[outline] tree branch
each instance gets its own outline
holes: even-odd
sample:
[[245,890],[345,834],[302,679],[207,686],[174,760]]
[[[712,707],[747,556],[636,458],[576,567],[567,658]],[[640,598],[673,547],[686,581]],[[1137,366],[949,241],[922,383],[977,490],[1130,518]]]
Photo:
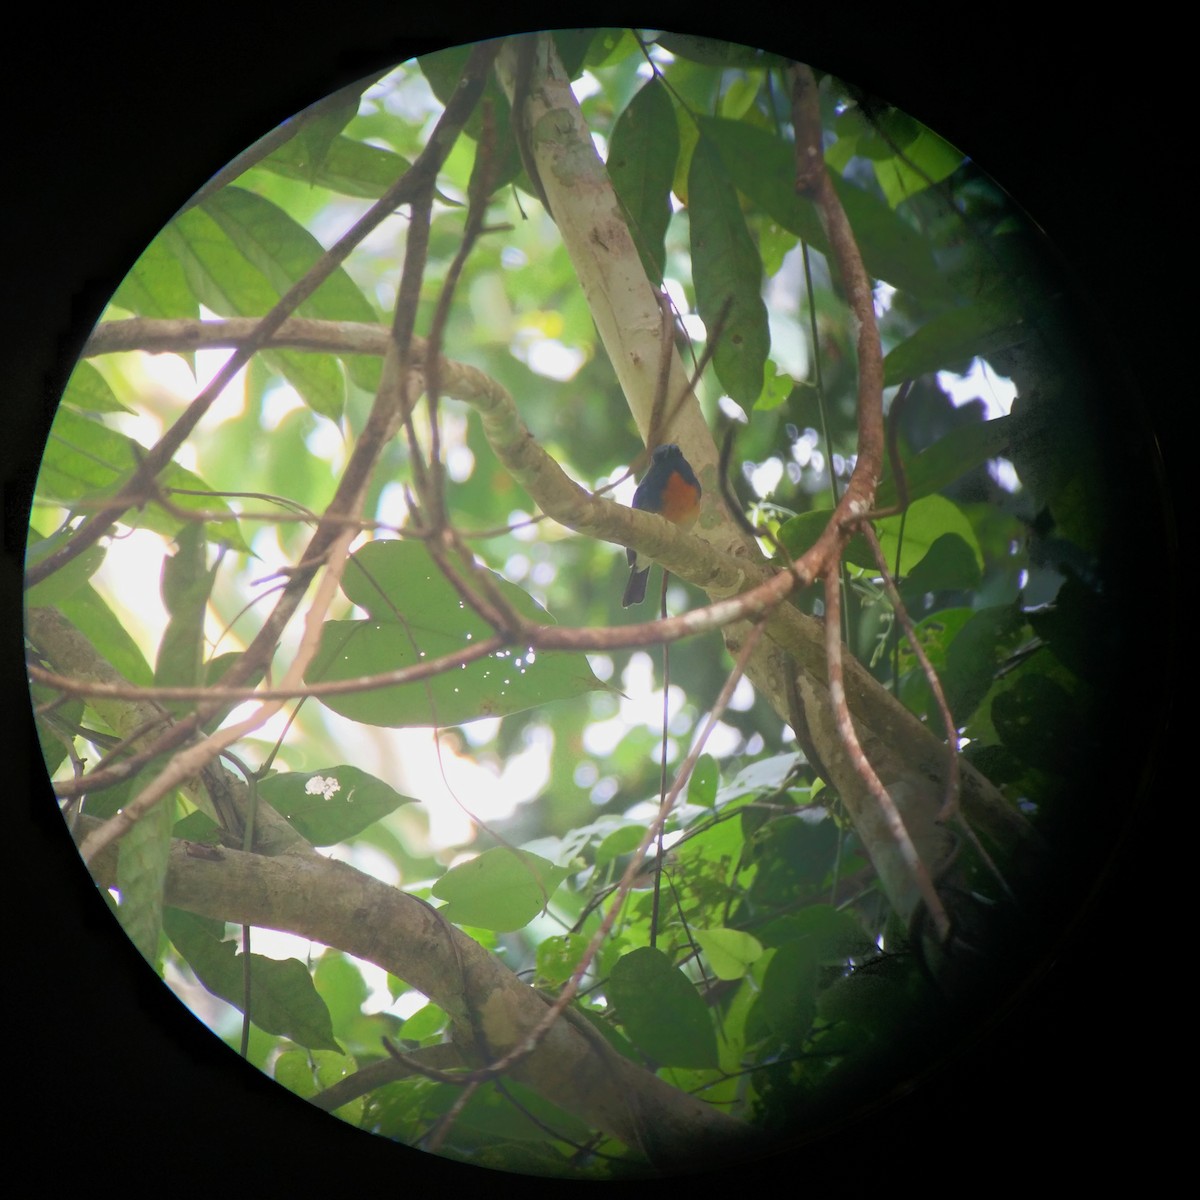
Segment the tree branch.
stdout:
[[[517,1046],[545,1017],[548,1002],[429,905],[341,863],[318,856],[268,858],[223,848],[218,859],[190,856],[186,842],[172,843],[164,902],[199,915],[236,923],[289,931],[377,964],[429,997],[451,1016],[456,1044],[468,1062],[478,1062],[478,1044],[495,1060]],[[557,1021],[537,1050],[513,1069],[513,1076],[594,1127],[642,1151],[656,1168],[695,1166],[705,1147],[715,1160],[751,1149],[756,1135],[749,1126],[675,1088],[622,1056],[583,1019]],[[115,854],[110,848],[93,859],[92,869],[101,885],[110,886],[115,878]]]

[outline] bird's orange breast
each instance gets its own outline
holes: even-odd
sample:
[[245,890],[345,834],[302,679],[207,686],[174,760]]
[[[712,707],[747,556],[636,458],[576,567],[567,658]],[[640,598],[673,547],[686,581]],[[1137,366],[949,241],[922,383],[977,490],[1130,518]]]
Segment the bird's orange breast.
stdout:
[[674,523],[681,525],[689,525],[694,522],[698,514],[699,500],[698,490],[690,484],[677,472],[672,472],[669,477],[663,490],[661,515]]

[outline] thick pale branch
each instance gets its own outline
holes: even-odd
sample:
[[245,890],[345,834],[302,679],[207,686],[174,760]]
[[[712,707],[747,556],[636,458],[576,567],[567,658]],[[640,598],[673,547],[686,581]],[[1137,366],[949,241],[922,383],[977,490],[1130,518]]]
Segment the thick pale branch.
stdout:
[[[172,845],[166,884],[165,903],[200,915],[241,924],[290,931],[377,964],[420,991],[450,1013],[459,1049],[476,1064],[481,1049],[493,1060],[518,1045],[545,1017],[548,1002],[427,904],[339,862],[318,856],[269,858],[223,849],[217,859],[190,855],[187,842]],[[695,1162],[698,1156],[727,1157],[753,1140],[749,1127],[660,1080],[613,1050],[583,1019],[557,1021],[537,1050],[515,1068],[513,1075],[585,1122],[643,1151],[655,1166],[679,1168]],[[107,851],[92,863],[101,883],[111,883],[116,859]]]

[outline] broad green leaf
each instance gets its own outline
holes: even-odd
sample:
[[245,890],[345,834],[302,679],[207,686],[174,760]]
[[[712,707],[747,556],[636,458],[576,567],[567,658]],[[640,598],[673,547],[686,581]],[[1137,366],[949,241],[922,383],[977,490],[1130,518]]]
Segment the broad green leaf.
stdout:
[[777,408],[789,400],[796,388],[796,381],[790,376],[779,371],[774,362],[767,360],[764,369],[763,389],[756,404],[757,411],[769,411]]
[[717,804],[722,807],[733,799],[749,793],[780,790],[786,785],[796,768],[803,763],[803,759],[795,753],[785,753],[754,761],[740,770],[733,780],[721,787],[717,795]]
[[661,284],[665,262],[665,237],[671,214],[670,193],[679,150],[678,127],[672,103],[663,84],[655,77],[639,90],[616,121],[610,142],[607,168],[618,196],[629,218],[630,228],[646,271],[654,283]]
[[418,1010],[404,1022],[401,1034],[406,1041],[424,1041],[428,1039],[440,1039],[448,1023],[448,1017],[445,1011],[436,1004],[428,1003]]
[[[357,1061],[351,1056],[329,1050],[317,1049],[313,1050],[288,1050],[279,1055],[274,1064],[274,1072],[276,1081],[304,1099],[309,1099],[339,1082],[358,1069]],[[366,1100],[359,1095],[334,1111],[335,1115],[356,1124],[361,1118]]]
[[[1012,416],[1003,416],[990,420],[957,427],[904,464],[906,489],[910,503],[944,488],[971,470],[992,458],[1006,456],[1014,429]],[[877,490],[876,503],[881,509],[895,504],[898,498],[895,480],[888,464],[888,474]]]
[[964,161],[963,155],[953,146],[926,127],[920,126],[916,137],[903,146],[902,152],[878,159],[874,163],[876,177],[890,206],[894,209],[902,202],[949,177]]
[[[125,435],[71,409],[60,407],[53,422],[38,478],[37,493],[39,500],[59,503],[69,508],[82,498],[100,499],[119,490],[145,456],[145,448]],[[171,462],[157,476],[158,484],[168,495],[173,506],[187,510],[230,512],[230,519],[211,523],[211,537],[241,551],[250,552],[228,507],[197,475]],[[123,520],[168,535],[176,532],[180,518],[150,501],[132,517],[127,512]]]
[[889,569],[896,569],[898,547],[901,553],[898,574],[904,576],[910,573],[940,537],[948,533],[956,534],[969,548],[979,568],[983,566],[982,552],[971,524],[958,506],[941,495],[929,495],[911,504],[904,514],[888,517],[877,522],[877,534]]
[[90,362],[80,361],[75,367],[63,393],[61,403],[86,411],[95,412],[133,412],[130,408],[118,400],[107,381]]
[[138,316],[161,318],[197,318],[199,314],[199,301],[179,258],[173,251],[167,238],[157,237],[149,244],[121,283],[112,299],[112,303]]
[[763,945],[752,935],[742,931],[726,928],[703,929],[693,927],[693,933],[718,978],[725,980],[739,979],[745,976],[750,965],[763,955]]
[[971,549],[957,533],[947,533],[936,538],[928,552],[911,571],[900,587],[902,597],[909,605],[924,594],[942,591],[975,589],[980,585],[982,576],[979,564]]
[[[829,257],[829,245],[812,202],[796,194],[794,146],[790,142],[762,128],[739,121],[699,117],[702,136],[716,147],[727,171],[742,192],[776,222]],[[833,184],[853,229],[869,274],[932,302],[950,302],[956,295],[936,265],[927,242],[882,200],[834,174]]]
[[[355,678],[403,668],[465,649],[493,632],[462,600],[418,541],[374,541],[355,554],[347,565],[342,589],[350,600],[371,613],[368,620],[326,621],[318,652],[306,676],[309,682]],[[486,717],[499,716],[602,688],[582,654],[503,651],[412,684],[322,698],[329,707],[351,719],[382,726],[454,725]],[[506,601],[523,616],[545,623],[549,615],[519,588],[496,576],[492,581]]]
[[[27,607],[57,606],[82,588],[103,562],[106,551],[104,546],[96,543],[66,563],[62,568],[29,589],[24,596]],[[26,569],[33,567],[65,545],[73,534],[70,529],[62,529],[44,539],[31,527],[26,559]]]
[[439,911],[446,919],[461,925],[471,925],[497,932],[509,932],[522,928],[543,910],[568,871],[525,851],[496,847],[446,872],[432,888],[432,895],[447,902]]
[[1027,320],[1010,305],[999,302],[981,302],[950,310],[934,316],[912,335],[891,350],[884,358],[884,386],[893,386],[944,369],[958,369],[975,357],[987,355],[1021,343],[1031,337],[1031,328]]
[[127,681],[138,686],[152,686],[153,672],[142,651],[126,627],[126,623],[116,616],[107,603],[90,584],[86,584],[56,605],[62,615],[85,636],[99,654]]
[[[332,1024],[327,1007],[317,992],[307,967],[297,959],[277,960],[257,954],[251,954],[249,1019],[265,1032],[287,1038],[309,1049],[341,1052],[332,1034]],[[240,1010],[243,1006],[243,964],[234,942],[224,940],[224,924],[168,907],[163,914],[164,931],[207,990]]]
[[301,127],[289,142],[301,148],[308,170],[307,181],[313,183],[324,164],[332,146],[358,111],[360,99],[360,88],[356,86],[339,90],[311,107],[295,119]]
[[[963,608],[945,608],[926,617],[916,624],[914,632],[921,647],[944,687],[948,691],[945,673],[948,651],[954,640],[974,614],[973,609]],[[899,656],[901,675],[901,699],[909,709],[919,715],[925,714],[938,723],[937,708],[928,681],[906,638],[900,641]],[[990,680],[993,667],[988,661],[985,666]],[[959,724],[969,714],[961,714]]]
[[84,709],[83,699],[76,697],[63,700],[60,693],[41,684],[33,683],[31,687],[31,695],[36,714],[39,708],[55,703],[52,712],[35,715],[35,727],[41,752],[49,775],[53,776],[67,757],[67,747],[73,735],[71,727],[81,723]]
[[704,1068],[719,1065],[716,1038],[707,1007],[690,981],[660,950],[642,947],[622,956],[615,965],[606,984],[607,996],[616,1009],[618,1021],[632,1042],[655,1063],[665,1066]]
[[566,982],[574,972],[591,940],[588,936],[577,933],[567,933],[560,936],[548,937],[538,945],[536,958],[538,975],[548,986],[556,987]]
[[307,773],[289,772],[270,776],[259,784],[260,794],[313,845],[326,846],[350,839],[403,804],[414,802],[413,798],[400,794],[383,781],[357,767],[342,764]]
[[144,957],[158,969],[159,937],[163,927],[163,899],[176,797],[173,791],[138,820],[119,842],[117,885],[121,897],[118,912],[124,930]]
[[312,163],[306,147],[294,139],[281,146],[261,162],[260,167],[282,176],[306,181],[344,195],[374,199],[382,195],[411,166],[406,159],[391,151],[341,135],[333,139],[319,163]]
[[762,298],[762,263],[748,230],[736,190],[716,150],[702,137],[693,152],[688,181],[688,207],[693,278],[698,310],[711,340],[715,339],[714,368],[723,387],[736,402],[747,408],[755,404],[763,388],[764,370],[770,346],[766,307]]
[[327,949],[317,960],[313,974],[314,982],[330,1013],[335,1034],[340,1036],[361,1023],[363,1016],[363,1008],[370,996],[371,991],[359,966],[344,953],[333,949]]
[[630,824],[617,829],[605,837],[596,850],[595,862],[597,867],[602,867],[620,856],[631,853],[638,847],[646,833],[646,827],[642,825]]
[[[881,519],[875,522],[876,531],[889,571],[900,577],[907,575],[928,552],[935,541],[945,533],[954,533],[965,542],[979,567],[983,566],[982,553],[970,522],[954,502],[938,495],[929,495],[911,503],[905,513]],[[793,557],[799,557],[813,545],[824,530],[832,514],[830,510],[817,510],[788,520],[779,530],[780,540]],[[868,570],[878,570],[876,560],[865,538],[856,534],[847,545],[844,558],[849,562]],[[897,564],[897,547],[903,555]]]
[[550,1137],[565,1138],[577,1144],[585,1142],[592,1131],[582,1120],[567,1113],[529,1088],[513,1080],[505,1080],[503,1092],[493,1084],[486,1085],[473,1094],[455,1121],[456,1130],[469,1132],[483,1141],[477,1160],[479,1165],[525,1174],[559,1174],[565,1169],[565,1160],[548,1149],[540,1154],[535,1146]]
[[[325,251],[315,237],[275,204],[256,194],[235,187],[226,189],[204,202],[204,211],[250,264],[254,265],[273,289],[276,299],[305,276]],[[377,320],[376,310],[343,268],[338,267],[297,310],[299,314],[316,318],[370,322]]]
[[815,942],[807,939],[787,943],[772,952],[762,979],[758,1008],[775,1037],[787,1045],[794,1047],[801,1045],[810,1033],[816,1010],[818,952]]
[[1029,634],[1022,614],[1012,605],[981,610],[972,616],[949,645],[941,681],[948,705],[957,722],[961,724],[973,713],[987,694],[994,681],[996,669]]
[[[325,253],[319,242],[289,215],[268,200],[237,187],[227,187],[180,215],[163,234],[184,266],[193,289],[204,305],[223,316],[263,316]],[[267,361],[290,381],[314,410],[335,419],[341,415],[345,391],[341,372],[333,356],[275,350],[263,352]],[[297,309],[298,315],[331,320],[375,321],[375,310],[340,266]],[[371,390],[378,384],[379,364],[361,356],[347,356],[347,367],[361,387]]]
[[705,754],[698,759],[687,785],[687,799],[689,804],[710,808],[715,804],[719,779],[719,769],[716,761],[711,755]]
[[776,947],[802,942],[811,947],[815,962],[824,965],[839,965],[854,957],[874,953],[876,947],[866,935],[860,921],[853,913],[822,904],[812,904],[795,913],[789,914],[770,922],[763,930],[762,937],[766,944]]

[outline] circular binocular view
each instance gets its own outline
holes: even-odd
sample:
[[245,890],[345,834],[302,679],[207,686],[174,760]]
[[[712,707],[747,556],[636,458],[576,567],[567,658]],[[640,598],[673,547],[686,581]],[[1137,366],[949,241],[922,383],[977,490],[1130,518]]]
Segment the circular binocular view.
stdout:
[[1002,1008],[1051,951],[1097,875],[1104,851],[1077,832],[1116,799],[1078,794],[1104,755],[1106,690],[1123,642],[1111,560],[1113,458],[1148,454],[1136,429],[1116,448],[1101,440],[1103,392],[1072,291],[1039,233],[998,185],[934,130],[817,63],[661,30],[577,29],[506,38],[434,52],[346,86],[272,130],[209,180],[146,246],[103,311],[62,394],[36,482],[26,555],[25,638],[37,735],[65,828],[109,912],[166,988],[210,1030],[214,1060],[267,1077],[340,1122],[448,1162],[563,1180],[628,1180],[735,1167],[815,1141],[918,1081]]

